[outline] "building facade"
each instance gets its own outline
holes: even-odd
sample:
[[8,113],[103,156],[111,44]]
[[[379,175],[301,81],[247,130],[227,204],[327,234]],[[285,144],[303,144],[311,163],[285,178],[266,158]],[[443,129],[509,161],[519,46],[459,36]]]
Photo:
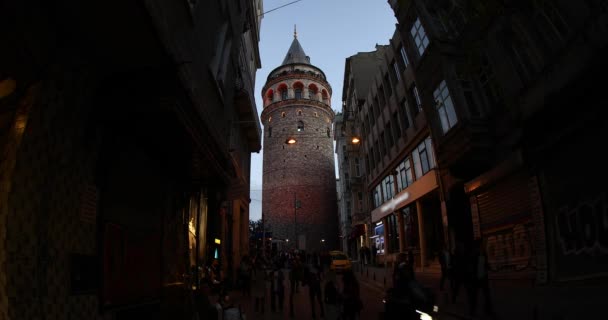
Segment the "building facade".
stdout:
[[352,197],[357,200],[354,207],[352,238],[357,248],[366,246],[377,252],[376,262],[392,264],[397,253],[412,251],[415,257],[417,267],[422,269],[436,264],[436,254],[444,243],[445,234],[442,222],[438,178],[431,135],[425,116],[417,99],[419,94],[408,58],[403,54],[401,36],[396,32],[389,45],[377,46],[375,51],[357,54],[346,59],[343,99],[343,112],[350,115],[345,123],[345,133],[347,137],[356,136],[361,138],[360,146],[352,143],[352,139],[346,139],[344,151],[353,151],[346,156],[355,158],[346,163],[345,171],[360,177],[351,183]]
[[75,2],[47,5],[10,1],[2,4],[2,31],[8,42],[0,57],[0,319],[67,318],[79,319],[178,318],[186,310],[184,293],[203,276],[203,267],[217,257],[229,281],[242,255],[248,251],[249,170],[250,154],[261,149],[261,130],[253,93],[256,70],[260,67],[258,47],[262,1],[252,1],[163,3],[148,1],[140,3]]
[[[604,270],[608,263],[603,236],[607,233],[606,224],[596,223],[605,217],[606,169],[600,163],[605,160],[596,147],[607,123],[605,103],[598,95],[602,85],[591,79],[606,72],[607,32],[608,9],[604,1],[567,2],[560,1],[388,1],[397,16],[399,33],[404,40],[405,52],[411,63],[423,111],[427,118],[436,153],[436,161],[440,179],[442,216],[448,227],[449,245],[470,248],[479,244],[487,252],[491,270],[490,277],[496,279],[519,279],[537,283],[564,281],[605,276]],[[576,150],[588,150],[579,156]]]
[[270,230],[277,245],[304,250],[308,252],[327,250],[338,247],[337,234],[336,197],[332,134],[332,123],[334,116],[330,101],[332,90],[322,70],[310,63],[310,58],[306,56],[294,32],[294,39],[282,64],[271,72],[262,91],[264,107],[261,117],[264,127],[263,192],[262,212],[265,224]]

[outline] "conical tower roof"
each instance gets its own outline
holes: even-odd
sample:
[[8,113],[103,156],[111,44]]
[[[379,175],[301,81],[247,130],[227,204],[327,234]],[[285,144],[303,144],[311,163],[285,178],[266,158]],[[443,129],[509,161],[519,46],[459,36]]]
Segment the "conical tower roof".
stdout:
[[297,33],[294,29],[294,39],[282,63],[282,65],[290,64],[295,63],[310,64],[310,59],[305,53],[302,47],[297,38]]

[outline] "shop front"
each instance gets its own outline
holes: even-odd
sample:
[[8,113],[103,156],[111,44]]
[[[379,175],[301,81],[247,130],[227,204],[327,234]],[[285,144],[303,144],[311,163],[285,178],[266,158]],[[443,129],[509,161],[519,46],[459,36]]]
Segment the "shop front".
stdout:
[[377,252],[377,263],[392,266],[398,253],[413,251],[415,258],[415,266],[420,270],[429,265],[436,256],[443,243],[443,228],[441,224],[441,211],[438,193],[437,175],[435,169],[430,171],[377,208],[372,211],[372,218],[374,229],[372,244],[376,244]]
[[522,161],[520,155],[517,154],[464,186],[469,198],[471,210],[474,239],[481,242],[482,249],[487,253],[491,278],[500,279],[534,280],[537,273],[538,229],[543,228],[542,223],[538,225],[535,221],[542,212],[536,177],[528,173],[522,166]]

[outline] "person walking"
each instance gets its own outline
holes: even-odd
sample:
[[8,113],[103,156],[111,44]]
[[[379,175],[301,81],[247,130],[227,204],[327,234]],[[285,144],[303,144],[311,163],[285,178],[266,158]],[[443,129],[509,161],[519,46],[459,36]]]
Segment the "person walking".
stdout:
[[494,315],[494,311],[490,295],[489,280],[488,275],[489,265],[487,255],[483,246],[483,242],[479,240],[475,240],[473,247],[473,250],[470,259],[470,269],[468,290],[469,296],[469,312],[471,316],[475,316],[477,309],[477,301],[478,291],[481,290],[484,298],[484,311],[486,315]]
[[248,255],[244,255],[242,259],[239,268],[239,275],[242,292],[242,297],[251,297],[251,281],[252,267],[251,262]]
[[343,278],[343,289],[342,294],[343,300],[343,307],[342,320],[353,320],[358,319],[363,306],[360,296],[360,287],[358,282],[352,270],[344,271]]
[[453,278],[452,297],[452,303],[456,303],[456,300],[459,293],[460,288],[464,283],[466,278],[466,259],[464,247],[464,244],[460,242],[457,242],[452,260],[452,268],[453,272],[452,276]]
[[220,265],[218,259],[213,259],[213,260],[209,269],[210,282],[213,294],[219,294],[222,289],[223,281],[223,273]]
[[405,293],[409,282],[413,277],[410,272],[410,269],[408,265],[407,256],[405,253],[402,252],[397,255],[397,259],[393,271],[392,279],[393,281],[393,286],[395,293],[399,295]]
[[451,289],[453,288],[452,271],[451,254],[444,245],[440,253],[439,260],[441,268],[440,291],[444,291],[444,285],[446,280],[448,281]]
[[325,284],[323,293],[325,306],[325,320],[338,320],[340,313],[341,301],[339,293],[337,286],[336,275],[335,271],[330,270],[325,278]]
[[377,249],[376,245],[372,245],[371,250],[372,255],[371,260],[371,264],[374,265],[376,264],[377,250]]
[[284,300],[284,290],[285,292],[284,283],[284,275],[281,269],[281,263],[279,262],[275,264],[274,269],[271,274],[271,311],[276,313],[277,309],[277,302],[279,311],[283,312]]
[[256,263],[252,271],[252,294],[254,298],[254,311],[259,313],[264,314],[266,287],[266,276],[261,260],[256,259]]
[[299,266],[298,260],[299,260],[297,256],[294,256],[291,264],[291,268],[289,274],[290,284],[289,307],[289,313],[291,318],[295,317],[294,310],[294,295],[298,292],[297,290],[298,286],[299,278],[298,274],[297,274]]
[[323,319],[325,315],[324,309],[321,288],[321,273],[320,266],[313,263],[308,266],[306,274],[306,282],[309,289],[309,296],[311,305],[312,317],[314,319],[316,319],[316,313],[315,311],[316,303],[318,303],[320,308],[320,315]]
[[[411,270],[413,276],[415,275],[414,270],[415,272],[415,260],[413,250],[410,249],[407,254],[408,265]],[[421,264],[422,266],[422,263]]]
[[365,246],[362,246],[359,250],[359,256],[360,264],[362,267],[365,263]]

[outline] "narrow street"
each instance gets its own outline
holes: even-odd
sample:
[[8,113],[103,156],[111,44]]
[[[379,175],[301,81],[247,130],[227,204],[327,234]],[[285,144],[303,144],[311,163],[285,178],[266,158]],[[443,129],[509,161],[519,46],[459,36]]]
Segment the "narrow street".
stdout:
[[[356,272],[360,284],[361,296],[364,306],[360,316],[360,320],[369,319],[381,319],[383,308],[384,308],[382,300],[385,292],[380,281],[374,280]],[[231,293],[231,297],[234,301],[236,305],[240,305],[248,320],[269,320],[290,319],[289,312],[289,300],[290,284],[286,280],[286,288],[285,303],[283,311],[278,310],[275,312],[270,311],[270,302],[267,297],[264,315],[254,311],[254,302],[253,298],[244,298],[240,291],[236,290]],[[291,319],[313,319],[311,309],[310,301],[307,287],[301,287],[294,297],[294,312],[295,316]],[[437,319],[455,320],[460,318],[445,314],[441,314]],[[316,309],[317,319],[321,319],[317,304]],[[338,282],[341,283],[341,276],[338,276]],[[286,274],[290,271],[284,268]]]
[[[288,281],[286,281],[286,291],[283,311],[272,312],[270,309],[270,302],[267,298],[264,314],[258,313],[254,311],[254,303],[253,298],[244,298],[238,290],[232,292],[231,298],[235,300],[235,305],[240,305],[246,315],[248,320],[270,320],[289,319],[289,293],[291,289]],[[361,313],[361,319],[379,319],[380,313],[383,307],[382,302],[383,290],[368,280],[362,279],[358,276],[360,280],[361,297],[364,303],[364,307]],[[292,319],[313,319],[308,291],[308,287],[300,287],[299,292],[294,295],[294,311],[295,317]],[[316,309],[317,319],[321,319],[319,310],[317,304]],[[337,276],[338,283],[341,283],[341,276]],[[285,269],[284,271],[287,275],[289,270]]]

